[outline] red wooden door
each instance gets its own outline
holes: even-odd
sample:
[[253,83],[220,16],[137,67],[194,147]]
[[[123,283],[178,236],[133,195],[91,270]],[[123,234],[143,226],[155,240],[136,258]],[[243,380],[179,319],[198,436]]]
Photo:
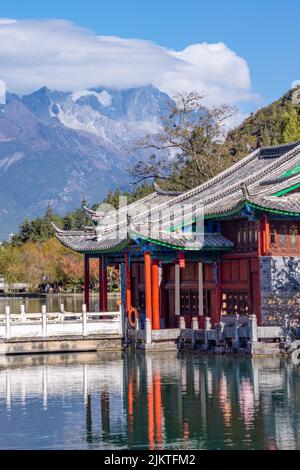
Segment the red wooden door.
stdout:
[[173,289],[169,289],[166,296],[167,301],[167,305],[165,311],[165,328],[173,328],[177,326],[176,324],[175,311],[175,293]]

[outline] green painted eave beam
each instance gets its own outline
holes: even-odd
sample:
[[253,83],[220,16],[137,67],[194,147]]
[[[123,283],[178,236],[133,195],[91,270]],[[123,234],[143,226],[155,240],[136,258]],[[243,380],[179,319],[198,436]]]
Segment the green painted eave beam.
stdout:
[[290,192],[300,187],[300,182],[298,183],[297,183],[289,187],[279,191],[275,193],[274,192],[274,196],[281,196]]
[[297,165],[284,173],[280,176],[282,178],[291,176],[296,175],[300,173],[300,164]]
[[259,210],[276,214],[280,214],[284,215],[293,216],[297,217],[300,216],[300,212],[284,211],[286,210],[268,208],[254,203],[252,202],[248,202],[248,205],[254,208]]

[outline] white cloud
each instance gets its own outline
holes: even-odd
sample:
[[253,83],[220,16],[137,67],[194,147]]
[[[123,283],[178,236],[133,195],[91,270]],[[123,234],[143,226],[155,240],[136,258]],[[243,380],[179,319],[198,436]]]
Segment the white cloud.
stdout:
[[110,36],[98,36],[93,32],[63,20],[20,20],[0,19],[0,80],[5,81],[9,90],[19,93],[27,93],[44,86],[54,89],[75,91],[100,86],[123,88],[145,85],[151,83],[169,93],[196,91],[205,93],[207,105],[226,102],[232,104],[252,99],[250,75],[247,62],[223,43],[213,44],[204,43],[191,45],[181,51],[167,49],[148,41],[136,39],[126,39]]
[[12,19],[8,18],[0,18],[0,25],[3,24],[11,24],[16,22],[17,20]]
[[104,90],[100,93],[95,92],[95,91],[84,90],[74,91],[72,98],[74,102],[75,102],[82,97],[88,96],[92,96],[96,97],[99,102],[104,106],[110,106],[112,102],[112,96],[105,90]]

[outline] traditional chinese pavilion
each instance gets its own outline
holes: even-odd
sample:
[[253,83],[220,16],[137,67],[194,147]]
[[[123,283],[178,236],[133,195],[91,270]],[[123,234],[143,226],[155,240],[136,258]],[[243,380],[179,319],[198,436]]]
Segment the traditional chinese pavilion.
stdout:
[[[108,265],[122,265],[122,300],[127,311],[135,306],[151,320],[153,329],[170,328],[176,326],[180,315],[185,317],[186,325],[190,325],[192,316],[198,316],[202,326],[205,316],[209,316],[212,324],[218,323],[220,315],[238,314],[243,315],[256,314],[259,323],[263,322],[276,300],[283,305],[293,303],[300,290],[300,247],[299,242],[300,204],[300,141],[286,145],[260,148],[209,181],[187,192],[179,193],[162,191],[159,187],[150,195],[126,207],[121,208],[113,214],[86,208],[95,224],[82,231],[64,231],[56,228],[57,237],[63,245],[85,255],[85,304],[89,307],[89,259],[99,257],[99,311],[107,311],[107,287],[106,270]],[[201,206],[204,212],[204,239],[200,247],[193,238],[193,228],[199,215],[198,210]],[[176,207],[190,205],[193,216],[188,226],[180,226]],[[170,216],[172,226],[170,231],[164,227],[166,214]],[[155,226],[157,230],[146,232],[150,226]]]

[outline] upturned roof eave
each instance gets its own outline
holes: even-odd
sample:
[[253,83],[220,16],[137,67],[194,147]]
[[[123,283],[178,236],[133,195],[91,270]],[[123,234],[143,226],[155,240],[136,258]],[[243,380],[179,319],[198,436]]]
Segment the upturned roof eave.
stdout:
[[[85,254],[93,255],[110,253],[114,253],[119,251],[125,248],[130,244],[131,240],[129,238],[125,240],[119,241],[121,242],[112,247],[105,248],[101,248],[95,247],[96,248],[91,248],[87,246],[78,247],[71,242],[67,242],[65,239],[58,235],[56,235],[56,237],[60,242],[64,246],[67,248],[72,250],[78,253]],[[70,239],[72,238],[71,236]]]

